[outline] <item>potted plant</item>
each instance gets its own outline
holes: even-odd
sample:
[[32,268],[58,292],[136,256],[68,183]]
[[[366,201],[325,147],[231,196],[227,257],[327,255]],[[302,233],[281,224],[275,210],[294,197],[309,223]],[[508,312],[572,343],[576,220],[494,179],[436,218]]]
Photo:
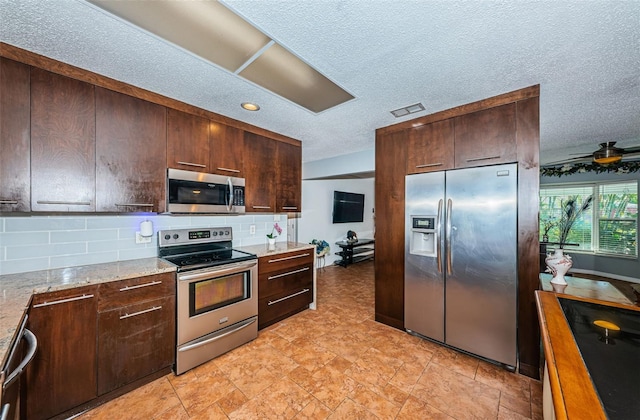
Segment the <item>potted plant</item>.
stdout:
[[572,266],[572,260],[570,256],[563,253],[563,248],[567,243],[567,239],[572,228],[575,223],[585,211],[589,209],[593,200],[592,196],[587,197],[580,205],[576,196],[570,196],[567,200],[561,202],[562,213],[560,218],[557,223],[559,231],[559,247],[555,250],[553,254],[549,254],[545,259],[548,269],[553,275],[551,283],[558,285],[567,285],[564,275]]

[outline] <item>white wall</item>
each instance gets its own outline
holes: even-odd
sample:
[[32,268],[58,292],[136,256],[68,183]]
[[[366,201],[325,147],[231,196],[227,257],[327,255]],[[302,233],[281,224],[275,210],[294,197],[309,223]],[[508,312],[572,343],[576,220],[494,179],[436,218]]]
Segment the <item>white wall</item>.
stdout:
[[[9,274],[40,270],[151,257],[157,256],[157,231],[164,229],[222,227],[231,226],[233,230],[233,247],[251,245],[266,244],[266,234],[270,233],[276,219],[283,230],[281,235],[277,238],[278,242],[287,240],[287,214],[276,215],[270,214],[230,216],[184,215],[76,215],[65,216],[42,216],[36,215],[0,217],[0,274]],[[135,234],[139,229],[140,222],[148,219],[154,223],[154,234],[150,244],[135,244]],[[251,224],[256,226],[256,233],[252,235],[250,231]]]
[[[364,179],[302,180],[302,215],[298,222],[298,242],[309,243],[314,239],[322,239],[328,242],[331,248],[331,253],[325,257],[325,264],[329,265],[341,258],[334,253],[340,250],[334,242],[346,239],[347,230],[352,230],[356,232],[359,238],[374,238],[374,178]],[[360,223],[344,223],[332,224],[333,194],[334,190],[356,193],[361,193],[365,195],[364,212],[364,221]]]
[[323,178],[331,176],[337,176],[350,174],[365,173],[371,172],[375,170],[375,149],[369,149],[363,151],[351,153],[330,158],[304,163],[302,170],[302,179],[305,180]]

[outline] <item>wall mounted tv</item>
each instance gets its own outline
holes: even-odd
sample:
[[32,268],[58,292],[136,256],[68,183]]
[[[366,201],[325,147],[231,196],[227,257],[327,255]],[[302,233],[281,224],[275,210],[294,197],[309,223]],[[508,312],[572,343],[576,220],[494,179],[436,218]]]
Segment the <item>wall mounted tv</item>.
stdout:
[[363,222],[364,206],[364,194],[334,191],[333,212],[333,223]]

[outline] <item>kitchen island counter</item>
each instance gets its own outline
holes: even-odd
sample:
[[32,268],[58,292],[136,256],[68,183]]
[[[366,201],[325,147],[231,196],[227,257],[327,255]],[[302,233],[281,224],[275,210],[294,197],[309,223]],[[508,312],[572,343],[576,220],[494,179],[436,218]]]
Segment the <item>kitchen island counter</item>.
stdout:
[[[640,311],[637,307],[631,305],[553,293],[538,290],[536,294],[536,301],[546,364],[544,377],[543,410],[546,418],[551,418],[553,412],[558,419],[576,418],[603,419],[608,418],[592,379],[592,375],[587,366],[562,308],[559,298],[580,302],[585,302],[623,310]],[[620,359],[613,363],[623,363]]]
[[121,280],[168,272],[176,271],[176,266],[158,258],[140,259],[105,263],[4,275],[0,275],[0,347],[1,367],[5,364],[8,351],[15,338],[15,333],[30,304],[31,298],[34,294],[50,292],[88,285]]

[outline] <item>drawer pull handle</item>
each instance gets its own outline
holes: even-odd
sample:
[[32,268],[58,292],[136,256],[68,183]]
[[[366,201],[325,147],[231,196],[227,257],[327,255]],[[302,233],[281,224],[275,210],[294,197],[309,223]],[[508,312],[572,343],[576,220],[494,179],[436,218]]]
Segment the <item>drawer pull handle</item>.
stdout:
[[162,309],[162,306],[154,306],[154,307],[144,310],[129,314],[127,313],[124,315],[120,316],[120,320],[136,316],[155,311]]
[[417,168],[424,168],[431,167],[442,166],[442,163],[432,163],[430,164],[424,164],[414,166]]
[[240,171],[241,170],[226,168],[222,167],[218,167],[217,170],[231,172],[235,173],[239,173]]
[[252,206],[252,208],[257,209],[269,209],[272,207],[270,206],[254,206],[256,205]]
[[191,166],[195,167],[206,168],[206,165],[202,164],[193,163],[189,162],[179,161],[177,163],[182,165]]
[[13,205],[18,204],[18,201],[14,200],[0,200],[0,204],[4,204]]
[[296,210],[299,208],[296,206],[282,206],[283,210]]
[[284,273],[268,277],[268,280],[270,280],[286,276],[299,273],[301,272],[308,271],[309,269],[309,267],[305,267],[300,269]]
[[162,283],[162,281],[153,281],[151,282],[133,286],[127,286],[119,289],[120,292],[122,292],[145,287],[157,285]]
[[269,301],[268,304],[269,306],[280,302],[294,297],[308,292],[311,290],[306,288],[301,291],[273,301]]
[[495,156],[492,156],[476,158],[468,159],[465,161],[470,162],[486,160],[496,159],[502,157],[499,155]]
[[58,300],[54,301],[46,302],[34,305],[33,307],[35,308],[48,306],[80,300],[93,298],[94,296],[93,294],[87,295],[82,294],[84,295],[76,297]]
[[147,203],[122,203],[120,204],[116,203],[115,206],[120,207],[153,207],[154,205],[155,204]]
[[78,202],[70,201],[55,201],[41,200],[37,200],[37,204],[62,205],[83,205],[87,206],[91,205],[91,201],[76,201]]
[[274,259],[272,260],[268,260],[268,263],[272,263],[277,262],[284,261],[292,259],[300,258],[305,257],[311,255],[308,253],[303,253],[305,254],[300,254],[292,256]]

